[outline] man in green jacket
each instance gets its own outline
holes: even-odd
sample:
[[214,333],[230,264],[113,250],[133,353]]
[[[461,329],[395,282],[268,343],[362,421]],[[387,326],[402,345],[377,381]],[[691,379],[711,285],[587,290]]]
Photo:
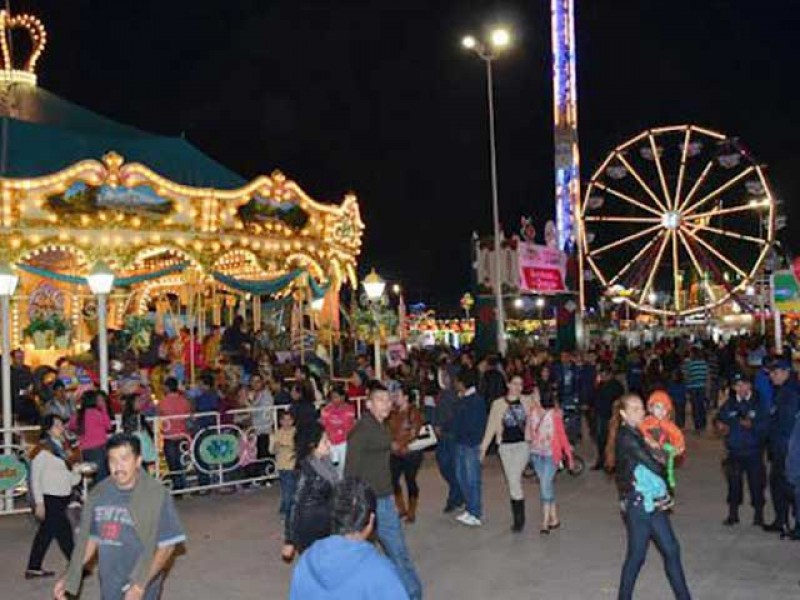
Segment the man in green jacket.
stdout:
[[65,600],[68,594],[76,596],[80,590],[83,569],[97,553],[102,600],[155,600],[159,597],[165,568],[177,545],[184,542],[186,538],[171,497],[166,488],[143,471],[139,439],[129,434],[117,434],[108,441],[106,449],[111,477],[97,485],[91,493],[83,510],[78,542],[66,573],[55,585],[54,595],[57,600]]
[[361,478],[370,485],[376,496],[377,535],[386,553],[396,567],[411,600],[422,600],[422,586],[411,559],[406,545],[402,526],[394,500],[390,469],[391,437],[384,424],[392,409],[392,403],[386,388],[380,382],[372,382],[366,405],[367,410],[349,433],[345,467],[345,476]]

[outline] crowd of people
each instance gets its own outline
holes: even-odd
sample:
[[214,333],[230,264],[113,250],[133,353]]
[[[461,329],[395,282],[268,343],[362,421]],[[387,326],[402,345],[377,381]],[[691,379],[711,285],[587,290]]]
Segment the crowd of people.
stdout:
[[[633,348],[597,344],[587,351],[554,353],[532,348],[505,358],[443,348],[416,351],[377,382],[367,357],[357,356],[346,385],[320,381],[301,365],[284,380],[272,360],[207,361],[194,388],[172,375],[155,384],[152,371],[126,359],[112,394],[57,376],[38,384],[25,376],[24,355],[15,352],[12,384],[19,392],[36,391],[35,410],[17,411],[18,422],[38,418],[43,432],[31,455],[34,513],[40,522],[25,574],[30,578],[54,575],[41,567],[49,544],[55,538],[65,556],[75,555],[73,534],[65,512],[81,475],[77,464],[88,461],[97,467],[87,505],[95,506],[97,495],[119,493],[109,450],[125,448],[145,473],[163,451],[171,490],[178,494],[188,486],[180,441],[231,422],[252,432],[255,443],[251,460],[217,480],[199,463],[193,490],[204,495],[212,488],[228,491],[264,482],[263,460],[274,461],[280,486],[280,513],[285,529],[282,557],[296,562],[291,597],[316,598],[372,597],[342,594],[380,584],[383,576],[359,582],[350,572],[321,572],[338,554],[394,567],[375,571],[395,577],[396,597],[422,598],[423,588],[405,541],[404,527],[417,522],[421,492],[417,476],[431,443],[419,444],[426,423],[435,431],[433,456],[447,489],[442,509],[468,528],[483,525],[482,464],[491,453],[499,456],[509,499],[511,532],[523,532],[526,521],[523,478],[532,469],[538,479],[542,536],[556,532],[562,523],[556,504],[555,475],[561,466],[571,467],[574,447],[587,432],[597,449],[593,468],[615,474],[628,540],[618,597],[630,599],[651,538],[658,544],[675,598],[690,598],[669,513],[674,510],[675,468],[686,454],[685,433],[721,436],[726,448],[727,526],[738,525],[745,478],[754,512],[753,523],[789,539],[800,539],[800,522],[795,511],[800,507],[800,388],[788,356],[770,356],[759,338],[741,338],[718,344],[679,338]],[[183,534],[174,511],[164,528],[175,540]],[[389,562],[379,561],[367,542],[373,532]],[[776,517],[765,523],[766,486]],[[82,554],[95,552],[92,536],[82,547]],[[159,431],[152,431],[152,416],[158,416]],[[153,479],[137,472],[135,481]],[[139,538],[148,557],[152,548]],[[148,579],[141,590],[151,593]],[[352,502],[350,513],[341,498]],[[145,532],[152,541],[155,528]]]

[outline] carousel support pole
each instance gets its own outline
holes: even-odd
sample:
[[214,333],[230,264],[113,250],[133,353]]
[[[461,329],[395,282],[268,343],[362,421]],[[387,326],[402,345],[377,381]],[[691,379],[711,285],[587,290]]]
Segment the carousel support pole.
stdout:
[[[11,340],[10,299],[16,288],[19,279],[12,271],[10,265],[0,265],[0,295],[2,318],[1,326],[2,330],[2,422],[4,431],[3,436],[3,454],[12,454],[13,436],[11,429],[13,425],[13,410],[11,388]],[[13,510],[13,490],[8,490],[5,495],[5,510]]]

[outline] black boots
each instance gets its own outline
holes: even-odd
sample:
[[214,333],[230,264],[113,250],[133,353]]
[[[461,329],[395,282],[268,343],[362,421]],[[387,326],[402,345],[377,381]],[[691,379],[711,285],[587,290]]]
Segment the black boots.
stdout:
[[739,523],[738,506],[730,505],[729,508],[729,514],[727,518],[722,523],[727,526],[732,526]]
[[511,499],[511,507],[513,519],[513,523],[511,529],[512,532],[517,533],[521,532],[524,528],[525,522],[525,504],[524,499],[517,500]]
[[756,508],[754,513],[753,524],[755,526],[757,526],[764,527],[763,508]]

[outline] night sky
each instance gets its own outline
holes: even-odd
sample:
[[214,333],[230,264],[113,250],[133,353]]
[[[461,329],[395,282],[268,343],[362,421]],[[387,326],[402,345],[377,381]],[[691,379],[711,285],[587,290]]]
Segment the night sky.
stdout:
[[[339,201],[349,189],[358,193],[367,229],[361,271],[375,265],[386,279],[402,281],[409,301],[454,308],[470,282],[470,234],[490,231],[490,194],[484,69],[480,60],[462,50],[458,41],[465,32],[479,33],[483,24],[505,22],[516,32],[515,48],[495,64],[501,219],[508,232],[517,231],[520,215],[532,215],[539,229],[553,214],[552,103],[549,0],[491,2],[416,0],[386,2],[234,0],[223,2],[168,0],[45,0],[12,2],[12,11],[37,13],[49,30],[48,48],[39,66],[40,86],[102,114],[149,131],[186,137],[214,158],[248,178],[280,169],[318,200]],[[765,164],[783,210],[790,214],[790,231],[800,233],[799,219],[791,220],[793,198],[800,189],[800,108],[797,79],[800,62],[795,40],[800,18],[795,2],[577,0],[579,110],[582,170],[584,181],[612,147],[647,127],[691,122],[735,135]]]

